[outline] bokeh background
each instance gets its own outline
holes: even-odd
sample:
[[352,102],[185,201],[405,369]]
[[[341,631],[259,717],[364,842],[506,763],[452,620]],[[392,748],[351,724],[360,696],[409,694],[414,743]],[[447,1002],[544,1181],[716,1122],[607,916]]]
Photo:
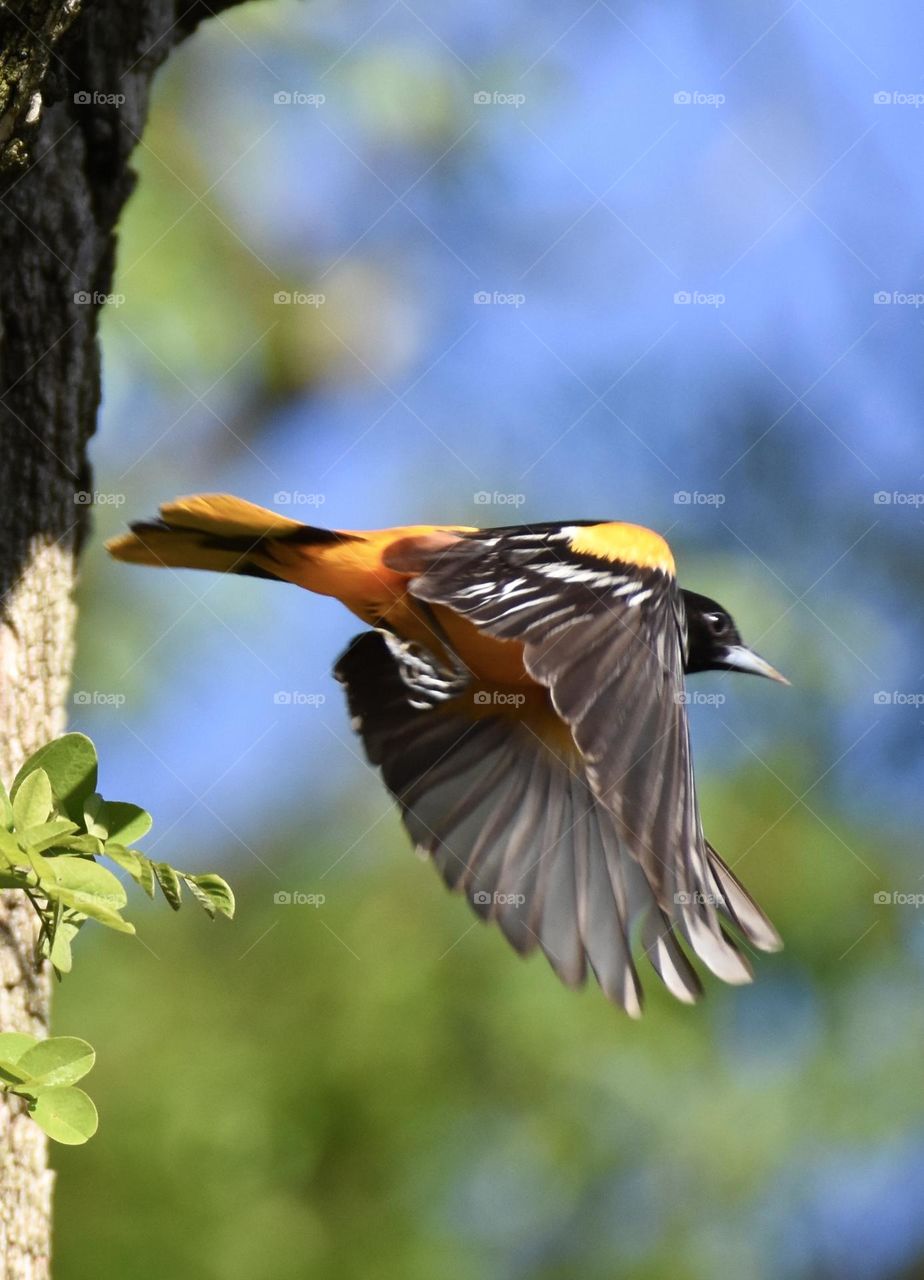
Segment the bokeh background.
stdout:
[[[238,919],[210,925],[196,908],[136,907],[141,939],[86,934],[56,1003],[56,1028],[96,1043],[100,1134],[83,1150],[56,1150],[58,1277],[464,1280],[748,1277],[789,1280],[924,1276],[924,909],[921,854],[922,594],[923,13],[911,3],[586,0],[263,2],[208,21],[162,72],[120,241],[117,293],[104,318],[105,396],[95,455],[96,534],[85,556],[72,722],[99,743],[104,793],[146,804],[157,817],[148,848],[190,870],[221,869],[238,892]],[[270,583],[128,569],[106,560],[102,539],[174,494],[227,489],[314,523],[351,528],[431,520],[486,524],[577,517],[634,519],[668,534],[686,585],[716,595],[793,685],[701,677],[693,724],[707,831],[781,927],[787,950],[758,960],[755,986],[733,992],[712,981],[699,1008],[678,1007],[649,979],[647,1018],[632,1025],[591,988],[578,997],[560,988],[540,958],[522,962],[409,852],[390,803],[351,735],[330,666],[357,626],[337,605]],[[324,896],[323,906],[275,903],[277,892]]]

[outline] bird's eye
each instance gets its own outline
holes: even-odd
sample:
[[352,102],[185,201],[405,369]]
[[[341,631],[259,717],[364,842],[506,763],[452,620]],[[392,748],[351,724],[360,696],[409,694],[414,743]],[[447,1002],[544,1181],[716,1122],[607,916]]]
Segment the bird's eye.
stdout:
[[709,631],[715,637],[720,637],[726,632],[728,619],[723,615],[718,613],[705,613],[704,620]]

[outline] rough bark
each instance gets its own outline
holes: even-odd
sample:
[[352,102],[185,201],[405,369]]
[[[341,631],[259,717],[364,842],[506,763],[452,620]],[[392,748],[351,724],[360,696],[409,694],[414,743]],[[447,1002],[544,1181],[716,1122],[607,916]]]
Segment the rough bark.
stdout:
[[[98,313],[112,287],[116,221],[134,183],[128,160],[144,124],[152,75],[174,45],[207,16],[228,4],[186,4],[168,0],[16,0],[0,5],[0,494],[0,776],[7,780],[29,752],[64,728],[72,646],[75,561],[87,521],[92,488],[87,453],[99,399]],[[39,1280],[49,1274],[51,1181],[44,1138],[17,1101],[0,1098],[0,1274],[10,1280]],[[34,962],[35,925],[30,908],[14,893],[0,895],[0,1029],[46,1033],[49,1019],[49,975]]]

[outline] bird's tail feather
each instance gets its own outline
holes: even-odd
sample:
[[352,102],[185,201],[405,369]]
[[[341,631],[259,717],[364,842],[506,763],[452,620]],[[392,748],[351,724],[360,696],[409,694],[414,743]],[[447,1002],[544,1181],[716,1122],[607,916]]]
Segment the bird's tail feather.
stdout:
[[129,532],[111,539],[106,545],[113,558],[130,563],[177,568],[193,568],[271,578],[289,576],[275,570],[271,551],[273,544],[322,545],[345,540],[346,535],[307,525],[231,495],[221,494],[201,494],[177,499],[160,507],[159,519],[131,524]]

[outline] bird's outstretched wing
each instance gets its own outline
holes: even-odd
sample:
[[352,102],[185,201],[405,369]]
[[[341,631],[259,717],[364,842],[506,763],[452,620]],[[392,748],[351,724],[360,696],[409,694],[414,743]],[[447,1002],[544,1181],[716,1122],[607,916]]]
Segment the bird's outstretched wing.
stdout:
[[479,916],[496,921],[515,948],[525,954],[540,945],[559,977],[571,987],[582,983],[589,965],[608,998],[636,1017],[641,1011],[642,991],[633,959],[630,934],[634,920],[642,919],[642,943],[656,971],[675,996],[689,1003],[697,998],[701,986],[638,864],[628,855],[609,810],[594,797],[577,750],[550,749],[542,722],[553,716],[544,693],[511,714],[511,703],[483,701],[484,690],[462,689],[427,656],[378,631],[358,635],[339,660],[334,672],[346,688],[354,729],[362,736],[370,762],[380,767],[386,785],[399,802],[405,826],[418,849],[432,857],[449,887],[465,895]]
[[[418,599],[451,609],[495,637],[522,642],[526,671],[549,691],[556,712],[570,728],[593,795],[612,817],[620,847],[642,870],[660,908],[669,919],[679,920],[694,950],[717,976],[734,984],[750,979],[750,964],[721,926],[720,913],[734,922],[751,945],[768,951],[779,947],[779,936],[706,842],[697,805],[683,679],[686,630],[682,601],[666,542],[635,526],[598,524],[587,526],[538,526],[488,530],[462,535],[423,555],[409,589]],[[400,551],[405,564],[413,562],[412,547]]]

